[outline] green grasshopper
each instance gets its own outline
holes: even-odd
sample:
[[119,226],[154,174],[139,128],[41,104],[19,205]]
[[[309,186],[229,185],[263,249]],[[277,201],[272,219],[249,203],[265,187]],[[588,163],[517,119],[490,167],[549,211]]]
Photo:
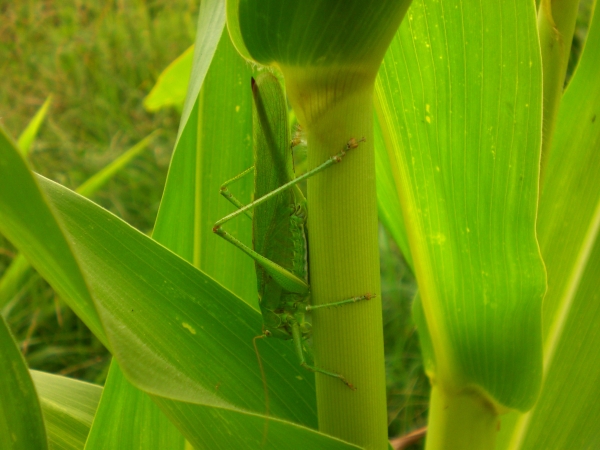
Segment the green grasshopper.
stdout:
[[[278,80],[271,73],[264,73],[252,80],[254,136],[254,166],[228,181],[221,188],[221,194],[240,209],[220,220],[214,226],[213,231],[240,249],[254,259],[257,278],[258,294],[263,321],[263,335],[257,337],[274,337],[287,340],[292,339],[301,366],[309,370],[337,378],[354,390],[354,386],[342,375],[308,364],[304,355],[303,342],[310,334],[311,326],[305,319],[306,313],[319,308],[339,306],[373,298],[372,294],[315,306],[309,305],[310,291],[308,276],[308,260],[306,228],[307,212],[307,203],[297,183],[312,176],[341,161],[348,150],[356,148],[365,139],[357,140],[352,138],[341,151],[316,168],[295,179],[288,124],[286,100]],[[253,250],[245,245],[220,227],[241,213],[253,218]],[[254,170],[254,201],[245,206],[230,193],[226,186]]]

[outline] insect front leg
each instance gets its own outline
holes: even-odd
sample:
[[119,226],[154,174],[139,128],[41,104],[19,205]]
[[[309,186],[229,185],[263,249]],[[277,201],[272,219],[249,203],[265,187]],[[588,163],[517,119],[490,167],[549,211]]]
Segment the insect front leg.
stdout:
[[[252,166],[233,178],[227,181],[221,185],[220,190],[220,194],[226,199],[238,208],[241,209],[246,205],[243,204],[236,198],[231,193],[228,188],[229,185],[240,179],[250,173],[254,170],[254,166]],[[246,210],[244,213],[250,218],[252,218],[250,211]]]
[[305,359],[304,352],[302,346],[302,334],[298,322],[294,320],[295,321],[291,324],[293,343],[295,350],[300,362],[300,365],[306,369],[316,373],[321,373],[339,379],[351,389],[356,391],[356,389],[343,375],[325,370],[308,364]]
[[[236,211],[230,214],[216,222],[213,228],[214,230],[218,229],[224,224],[241,214],[249,214],[249,210],[258,206],[274,196],[295,186],[300,182],[319,173],[334,164],[341,162],[343,158],[349,150],[357,148],[361,142],[365,141],[364,137],[360,139],[351,138],[340,152],[326,160],[325,162],[302,175],[282,185],[261,197],[246,205],[242,205],[241,202],[234,203],[230,194],[223,194],[226,198],[240,208]],[[250,172],[251,169],[247,169],[246,171],[229,181],[233,181]]]

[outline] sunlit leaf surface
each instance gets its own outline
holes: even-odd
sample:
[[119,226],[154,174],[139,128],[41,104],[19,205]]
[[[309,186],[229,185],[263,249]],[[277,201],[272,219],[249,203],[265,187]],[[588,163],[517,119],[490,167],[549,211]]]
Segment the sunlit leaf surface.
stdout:
[[456,388],[475,385],[497,405],[524,410],[532,406],[540,386],[542,353],[540,308],[545,288],[545,275],[535,235],[541,116],[541,65],[536,34],[534,4],[526,2],[451,2],[416,1],[410,9],[384,60],[376,86],[378,97],[376,107],[390,158],[392,171],[400,198],[425,317],[435,355],[435,381]]
[[[544,371],[546,379],[536,406],[529,414],[510,420],[502,430],[503,443],[497,448],[524,449],[572,449],[596,448],[600,446],[600,382],[600,361],[598,350],[600,346],[600,243],[598,236],[600,224],[600,110],[600,14],[595,13],[592,20],[587,42],[578,67],[562,100],[541,197],[538,230],[541,248],[548,273],[548,292],[544,302]],[[515,429],[510,423],[517,419]]]
[[[195,93],[197,101],[182,132],[174,153],[153,237],[179,255],[202,270],[250,304],[257,307],[257,297],[253,262],[247,256],[212,232],[214,223],[235,209],[220,193],[220,185],[252,166],[252,121],[251,110],[250,69],[233,48],[225,29],[222,34],[211,65],[200,91]],[[244,242],[251,244],[251,223],[245,216],[229,224],[227,229]],[[253,184],[252,174],[232,184],[229,188],[241,202],[249,202]],[[191,89],[189,95],[195,94]]]
[[38,371],[30,371],[39,397],[49,441],[49,449],[83,449],[103,390],[100,386],[65,377]]
[[152,90],[144,100],[144,107],[149,111],[156,111],[169,106],[181,109],[186,97],[187,88],[193,61],[193,45],[173,61],[161,74]]

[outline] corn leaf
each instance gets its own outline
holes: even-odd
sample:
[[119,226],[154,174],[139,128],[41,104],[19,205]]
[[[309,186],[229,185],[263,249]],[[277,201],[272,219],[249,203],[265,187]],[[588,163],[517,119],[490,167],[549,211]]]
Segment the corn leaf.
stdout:
[[147,111],[153,112],[169,106],[173,106],[179,110],[181,109],[185,99],[193,60],[193,52],[194,46],[190,46],[187,50],[173,61],[159,76],[155,85],[144,101],[144,106]]
[[[93,195],[117,173],[124,168],[136,157],[143,151],[148,148],[148,146],[160,132],[155,131],[127,150],[121,155],[87,180],[75,190],[80,194],[89,197]],[[4,307],[30,279],[31,271],[31,267],[22,254],[17,254],[0,279],[0,307]],[[3,315],[7,315],[9,311],[3,310]]]
[[[369,68],[376,70],[389,39],[396,29],[401,18],[410,4],[408,0],[375,2],[366,4],[359,0],[319,0],[311,2],[309,9],[295,0],[232,0],[227,2],[227,15],[228,27],[235,46],[244,57],[254,60],[264,65],[275,65],[301,68],[360,67],[364,72]],[[365,39],[366,35],[373,39]]]
[[513,408],[524,411],[532,406],[540,386],[542,357],[540,308],[545,288],[545,275],[535,235],[540,149],[541,105],[541,65],[536,34],[534,5],[526,2],[463,2],[459,4],[424,0],[414,3],[387,53],[378,76],[376,107],[397,185],[419,288],[427,330],[435,355],[429,376],[448,390],[473,389],[500,409]]
[[0,317],[0,376],[0,448],[16,450],[46,449],[47,445],[45,429],[39,402],[29,373],[22,355],[8,328],[4,318]]
[[125,448],[154,449],[185,449],[185,439],[172,423],[168,420],[148,395],[131,385],[124,377],[117,362],[113,358],[98,410],[95,415],[91,429],[85,445],[86,450]]
[[86,284],[68,243],[32,176],[24,160],[14,151],[15,145],[2,128],[0,130],[0,226],[1,232],[20,250],[45,280],[56,280],[53,287],[62,298],[70,299],[69,305],[104,345],[108,347],[108,342]]
[[578,67],[561,102],[552,148],[549,157],[540,204],[538,231],[541,249],[548,272],[548,292],[544,302],[544,383],[537,405],[526,415],[508,418],[502,429],[503,442],[497,448],[530,449],[597,448],[600,444],[600,405],[597,400],[600,396],[600,360],[597,355],[600,344],[600,216],[600,92],[600,15],[596,12],[592,19],[586,45]]
[[[174,152],[153,236],[158,241],[206,273],[257,309],[257,301],[254,266],[251,260],[237,249],[214,234],[211,229],[216,221],[234,210],[233,206],[219,194],[221,184],[252,166],[252,129],[250,81],[251,73],[247,65],[235,51],[226,32],[222,27],[220,40],[200,92],[194,92],[191,85],[189,95],[194,95],[197,99],[184,127]],[[253,184],[252,176],[248,176],[231,185],[229,189],[243,202],[249,202]],[[244,242],[251,243],[251,222],[243,217],[229,225],[228,229]]]
[[83,449],[102,393],[102,387],[100,386],[61,376],[33,370],[30,373],[35,385],[43,413],[50,449]]

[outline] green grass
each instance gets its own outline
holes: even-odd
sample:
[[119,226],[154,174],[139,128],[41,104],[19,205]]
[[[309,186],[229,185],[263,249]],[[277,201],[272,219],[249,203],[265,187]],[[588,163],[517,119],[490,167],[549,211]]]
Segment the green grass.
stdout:
[[151,115],[142,108],[142,101],[165,66],[194,41],[197,1],[149,2],[19,2],[3,7],[0,31],[0,116],[4,126],[14,134],[18,134],[50,93],[55,95],[47,120],[34,147],[31,162],[36,171],[72,188],[77,186],[124,150],[157,128],[164,128],[165,134],[152,147],[154,153],[139,161],[125,178],[118,179],[96,199],[134,225],[142,229],[151,227],[157,208],[179,118],[172,110]]
[[[150,114],[143,109],[142,102],[162,70],[194,41],[198,5],[197,1],[158,1],[145,2],[17,2],[0,6],[3,19],[0,26],[0,121],[16,138],[50,93],[54,100],[29,157],[34,170],[71,188],[75,188],[131,146],[157,128],[164,130],[146,152],[96,194],[94,200],[144,232],[151,229],[155,219],[177,130],[179,116],[173,110]],[[30,367],[102,383],[111,357],[83,324],[39,276],[35,276],[2,312],[21,345]],[[0,277],[11,261],[15,249],[0,236]]]
[[429,395],[429,385],[422,366],[419,343],[416,328],[411,317],[412,300],[417,291],[416,281],[395,243],[382,226],[380,226],[379,246],[380,252],[383,312],[386,365],[386,376],[388,407],[389,436],[393,437],[405,434],[426,424]]

